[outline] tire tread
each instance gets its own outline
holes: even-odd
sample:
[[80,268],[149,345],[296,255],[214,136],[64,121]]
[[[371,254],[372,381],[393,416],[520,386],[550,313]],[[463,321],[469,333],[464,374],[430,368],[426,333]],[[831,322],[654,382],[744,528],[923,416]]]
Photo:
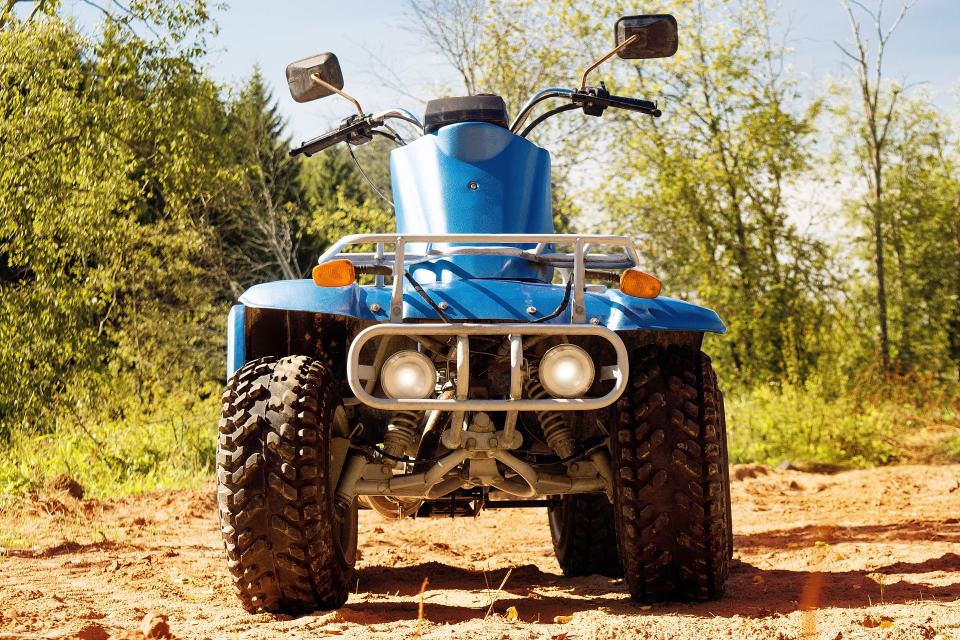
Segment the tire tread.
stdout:
[[708,600],[722,596],[731,550],[729,488],[723,416],[723,403],[708,356],[689,347],[671,346],[665,349],[653,345],[639,348],[630,358],[631,383],[618,404],[619,418],[617,437],[611,439],[614,451],[616,520],[621,562],[632,597],[641,602]]
[[262,611],[292,613],[339,607],[345,602],[354,559],[339,556],[333,534],[333,501],[326,474],[327,439],[318,437],[317,433],[329,433],[329,424],[338,401],[329,369],[304,356],[264,358],[250,362],[235,373],[223,395],[222,416],[219,423],[217,463],[217,493],[221,530],[230,570],[243,608],[253,612]]

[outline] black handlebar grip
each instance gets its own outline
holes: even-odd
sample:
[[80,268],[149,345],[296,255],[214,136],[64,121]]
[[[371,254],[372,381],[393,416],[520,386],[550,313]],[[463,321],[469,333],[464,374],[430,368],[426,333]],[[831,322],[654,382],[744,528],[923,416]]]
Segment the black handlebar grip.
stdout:
[[610,95],[608,99],[610,106],[632,110],[647,114],[658,118],[662,113],[657,107],[656,103],[648,100],[638,99],[629,97]]
[[318,137],[303,143],[300,147],[292,149],[289,153],[290,156],[296,156],[302,154],[309,156],[345,140],[346,140],[350,132],[351,127],[347,127],[329,132]]

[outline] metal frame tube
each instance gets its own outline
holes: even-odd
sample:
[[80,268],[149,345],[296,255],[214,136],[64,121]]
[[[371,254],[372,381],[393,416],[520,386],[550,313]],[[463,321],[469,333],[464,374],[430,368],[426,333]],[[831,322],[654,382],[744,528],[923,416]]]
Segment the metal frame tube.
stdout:
[[584,247],[584,242],[583,238],[577,238],[575,242],[574,263],[573,304],[571,311],[571,322],[576,323],[581,323],[585,322],[585,307],[584,296],[585,274]]
[[361,476],[367,464],[366,458],[358,454],[354,454],[346,462],[335,492],[336,498],[349,504],[357,494],[356,489],[357,485],[362,482]]
[[353,495],[387,495],[409,497],[427,497],[427,493],[431,488],[442,480],[444,476],[470,456],[470,452],[462,449],[453,452],[435,463],[433,467],[425,472],[379,480],[357,480],[353,487]]
[[527,483],[535,495],[539,475],[535,469],[529,464],[520,460],[507,451],[495,451],[492,456],[497,460],[513,470]]
[[425,497],[429,499],[437,499],[442,497],[461,487],[465,483],[459,478],[449,478],[439,482],[428,489],[427,489]]
[[491,486],[506,493],[522,498],[531,498],[537,495],[536,489],[524,480],[518,481],[511,479],[504,479],[491,482]]
[[459,402],[467,399],[469,391],[469,338],[464,335],[457,335],[456,353],[457,375],[455,398],[458,409],[452,413],[450,426],[443,444],[449,448],[454,449],[460,446],[463,426],[464,410],[459,409]]
[[395,323],[402,322],[403,300],[404,249],[405,243],[404,236],[397,236],[394,241],[396,246],[395,249],[395,256],[393,268],[393,287],[390,306],[390,322]]
[[[509,335],[510,343],[510,357],[511,367],[510,390],[510,400],[514,401],[522,399],[523,383],[523,344],[521,335]],[[519,412],[515,410],[507,412],[504,424],[503,435],[505,443],[512,443],[514,438],[516,424]]]
[[[474,455],[462,449],[450,454],[437,463],[428,472],[379,480],[358,480],[352,488],[352,495],[387,495],[395,497],[407,497],[437,499],[467,484],[461,477],[445,477],[457,466]],[[497,479],[489,483],[495,488],[520,497],[533,497],[539,495],[586,493],[608,490],[608,482],[602,477],[573,477],[539,473],[529,464],[517,458],[507,451],[497,450],[492,453],[494,458],[515,472],[520,477]],[[341,492],[338,488],[338,497]]]

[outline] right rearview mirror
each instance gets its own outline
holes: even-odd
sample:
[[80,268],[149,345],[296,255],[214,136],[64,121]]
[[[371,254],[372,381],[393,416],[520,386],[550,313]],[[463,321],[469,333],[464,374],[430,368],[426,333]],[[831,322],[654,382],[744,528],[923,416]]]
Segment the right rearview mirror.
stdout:
[[286,75],[291,95],[296,102],[306,102],[334,94],[331,90],[315,82],[310,77],[316,73],[320,79],[338,89],[343,89],[343,78],[337,57],[333,53],[326,52],[290,63],[286,68]]
[[634,36],[638,36],[637,40],[618,52],[619,57],[626,59],[642,59],[668,57],[674,55],[678,48],[678,31],[676,19],[671,15],[665,13],[655,15],[625,16],[620,18],[615,25],[615,39],[617,47]]

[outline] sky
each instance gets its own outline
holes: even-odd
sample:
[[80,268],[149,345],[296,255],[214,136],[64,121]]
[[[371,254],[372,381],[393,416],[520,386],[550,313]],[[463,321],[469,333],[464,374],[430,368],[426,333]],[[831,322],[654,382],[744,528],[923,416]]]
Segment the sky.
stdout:
[[[345,80],[345,90],[357,98],[367,113],[400,106],[420,116],[425,100],[435,95],[437,86],[456,84],[455,72],[409,28],[409,9],[406,0],[282,0],[274,3],[257,0],[231,0],[227,9],[214,14],[220,30],[204,63],[213,77],[221,82],[237,84],[250,75],[256,64],[273,90],[282,114],[288,119],[288,130],[296,143],[324,132],[353,111],[351,104],[335,96],[307,104],[297,104],[289,97],[284,74],[286,63],[318,53],[332,50],[339,58]],[[926,84],[943,107],[955,106],[951,91],[960,85],[960,0],[918,0],[892,38],[884,60],[887,77],[909,84]],[[788,42],[794,50],[792,65],[812,92],[828,78],[844,76],[843,57],[835,43],[849,41],[850,27],[838,0],[781,0],[779,11],[780,22],[788,28]],[[100,15],[80,0],[65,0],[66,11],[74,14],[81,23],[93,25]],[[886,0],[888,22],[900,6],[900,0]],[[571,68],[571,86],[580,71]],[[640,5],[625,13],[642,13]],[[864,0],[870,6],[877,0]]]
[[[288,62],[327,50],[337,54],[345,77],[345,90],[356,97],[367,112],[400,106],[420,115],[424,103],[384,86],[384,77],[402,79],[408,93],[427,99],[432,96],[431,86],[455,83],[457,75],[407,27],[408,5],[401,0],[365,0],[349,3],[338,0],[286,0],[274,3],[250,0],[233,0],[228,10],[216,16],[221,30],[208,61],[213,75],[222,81],[240,81],[257,65],[274,89],[295,141],[320,134],[352,111],[351,105],[337,96],[306,104],[294,103],[287,92],[284,70]],[[918,0],[890,41],[884,64],[890,78],[912,84],[927,83],[942,105],[953,106],[950,90],[960,85],[960,0]],[[849,40],[849,22],[838,0],[782,0],[779,17],[788,28],[788,41],[794,50],[793,67],[813,84],[844,75],[842,56],[835,43]],[[886,0],[890,20],[900,2]],[[571,85],[580,71],[571,69]]]

